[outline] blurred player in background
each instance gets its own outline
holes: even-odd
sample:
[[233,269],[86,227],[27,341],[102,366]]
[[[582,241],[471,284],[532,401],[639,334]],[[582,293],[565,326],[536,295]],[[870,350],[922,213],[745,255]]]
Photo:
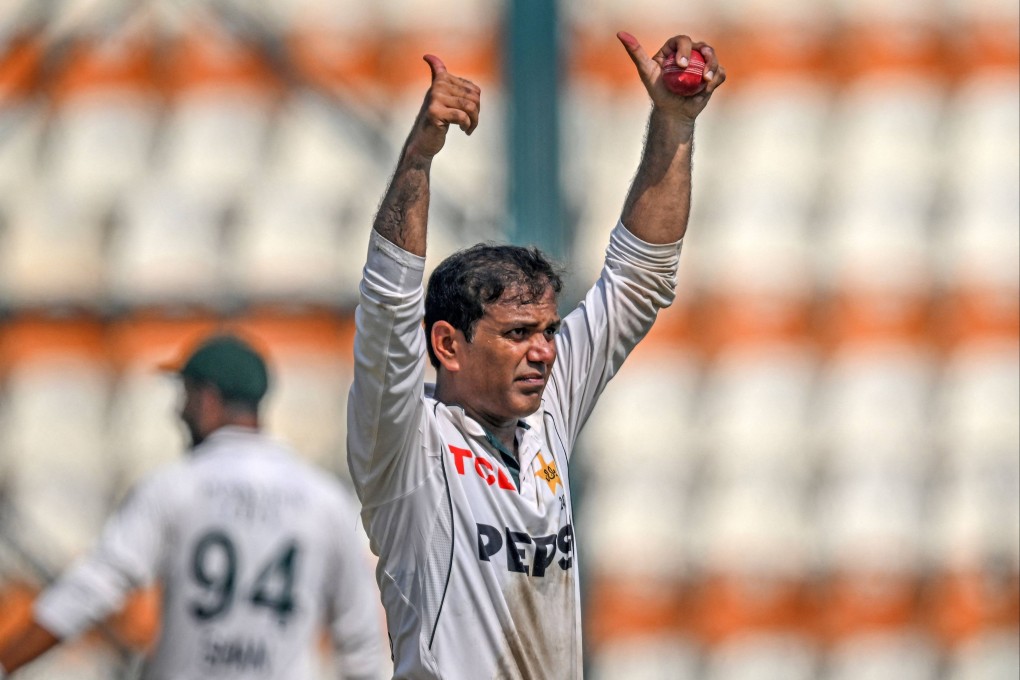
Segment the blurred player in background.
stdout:
[[[680,248],[690,210],[692,146],[696,119],[726,76],[710,46],[681,35],[670,39],[651,58],[632,35],[619,36],[652,102],[644,153],[619,221],[610,236],[603,273],[578,308],[561,320],[556,308],[561,277],[537,249],[483,244],[455,254],[439,265],[423,291],[431,164],[453,124],[470,135],[479,123],[480,89],[449,72],[439,57],[425,55],[433,79],[375,219],[356,317],[355,376],[348,405],[348,459],[372,547],[380,559],[378,574],[398,678],[567,680],[582,677],[581,618],[567,464],[575,441],[602,390],[674,295]],[[705,58],[704,92],[689,97],[672,93],[663,83],[663,64],[672,54],[683,67],[694,49]],[[436,385],[424,385],[426,355],[437,370]]]
[[34,606],[34,621],[0,652],[0,664],[9,673],[118,610],[129,592],[158,580],[162,587],[161,636],[142,676],[156,680],[197,680],[223,677],[312,680],[324,626],[328,626],[343,679],[378,679],[387,671],[381,615],[369,560],[359,533],[356,501],[331,477],[299,459],[293,451],[259,431],[259,406],[270,384],[266,364],[254,347],[235,335],[216,335],[205,340],[182,365],[170,367],[183,381],[184,399],[180,415],[192,438],[191,456],[148,475],[132,492],[104,528],[97,546],[40,595]]

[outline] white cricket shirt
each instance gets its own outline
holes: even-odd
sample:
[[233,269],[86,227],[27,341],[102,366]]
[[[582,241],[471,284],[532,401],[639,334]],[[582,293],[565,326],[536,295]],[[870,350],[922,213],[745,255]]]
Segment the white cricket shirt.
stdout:
[[484,429],[459,407],[440,404],[424,383],[427,357],[422,320],[424,259],[402,250],[373,231],[356,316],[355,375],[348,404],[348,459],[373,551],[380,557],[375,574],[381,590],[394,657],[395,678],[461,680],[569,680],[582,677],[581,630],[577,561],[567,463],[579,432],[605,386],[634,346],[649,331],[658,311],[673,301],[680,243],[659,246],[644,243],[619,224],[612,232],[602,275],[577,308],[565,317],[556,339],[558,355],[539,410],[519,423],[518,430],[520,489]]
[[384,641],[376,588],[359,528],[355,500],[332,477],[304,462],[283,445],[255,431],[229,426],[213,433],[185,459],[160,469],[141,482],[106,524],[96,547],[40,596],[34,608],[37,621],[60,638],[73,637],[120,606],[129,590],[159,580],[163,583],[161,637],[143,675],[149,680],[205,680],[217,678],[254,678],[278,680],[312,680],[321,630],[328,625],[345,678],[381,678]]

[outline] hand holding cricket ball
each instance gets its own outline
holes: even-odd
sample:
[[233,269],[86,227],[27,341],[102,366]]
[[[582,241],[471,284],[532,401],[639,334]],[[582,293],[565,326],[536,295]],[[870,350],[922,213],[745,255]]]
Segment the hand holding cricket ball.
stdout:
[[692,122],[704,108],[715,89],[726,80],[726,70],[719,64],[712,46],[684,35],[678,35],[668,39],[656,53],[650,57],[635,37],[627,32],[620,32],[616,35],[627,51],[656,109],[670,116],[675,115]]
[[683,96],[690,96],[698,94],[705,89],[706,83],[703,77],[705,70],[705,62],[700,52],[693,50],[688,58],[681,58],[681,63],[677,64],[676,54],[669,54],[664,60],[662,68],[662,76],[664,84],[671,92]]

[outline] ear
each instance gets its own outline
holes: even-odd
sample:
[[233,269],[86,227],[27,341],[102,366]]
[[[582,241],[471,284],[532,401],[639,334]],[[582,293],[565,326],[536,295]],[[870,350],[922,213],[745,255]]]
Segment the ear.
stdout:
[[451,372],[457,372],[460,367],[459,353],[463,339],[463,334],[446,321],[436,321],[433,325],[431,331],[431,338],[432,346],[441,368]]
[[218,387],[211,384],[204,384],[198,388],[198,394],[201,413],[207,421],[213,423],[217,426],[221,425],[225,417],[226,409],[226,404]]

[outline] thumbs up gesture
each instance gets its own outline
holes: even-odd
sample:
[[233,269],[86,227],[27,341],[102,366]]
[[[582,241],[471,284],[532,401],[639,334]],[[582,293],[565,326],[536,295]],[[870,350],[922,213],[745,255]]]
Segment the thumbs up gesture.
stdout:
[[434,157],[444,146],[448,129],[452,125],[457,125],[469,136],[477,126],[480,107],[480,88],[469,80],[456,76],[449,72],[440,58],[427,53],[423,58],[431,70],[431,85],[425,96],[407,144],[406,152],[429,158]]

